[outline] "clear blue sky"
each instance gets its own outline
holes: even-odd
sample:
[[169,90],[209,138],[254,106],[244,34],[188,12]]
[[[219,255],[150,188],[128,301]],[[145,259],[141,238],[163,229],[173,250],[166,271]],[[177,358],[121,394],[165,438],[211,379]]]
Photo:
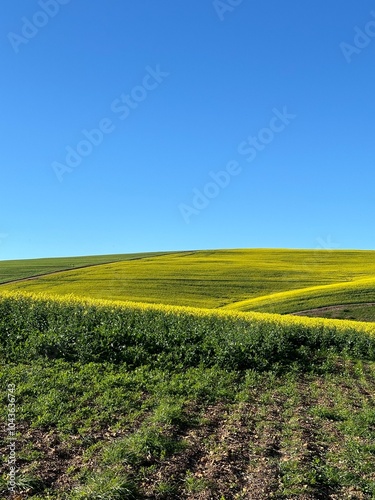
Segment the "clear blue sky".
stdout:
[[[1,5],[0,32],[1,79],[0,84],[1,140],[0,259],[210,248],[269,247],[310,248],[322,247],[374,249],[375,87],[375,11],[374,2],[365,1],[231,0],[134,0],[59,0],[4,0]],[[106,131],[90,135],[89,131],[100,127]],[[74,159],[70,153],[78,148],[82,154]],[[219,171],[228,171],[214,180]]]

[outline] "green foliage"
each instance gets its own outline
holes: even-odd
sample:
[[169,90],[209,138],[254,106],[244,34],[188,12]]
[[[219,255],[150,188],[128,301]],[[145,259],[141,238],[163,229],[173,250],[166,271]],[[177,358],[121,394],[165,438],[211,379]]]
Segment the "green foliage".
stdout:
[[122,472],[120,468],[107,468],[90,475],[89,477],[84,485],[79,487],[71,494],[70,498],[73,500],[127,500],[139,498],[136,488],[133,482]]
[[210,487],[211,482],[203,478],[200,478],[195,476],[188,470],[186,474],[185,481],[185,487],[187,492],[192,493],[200,493]]
[[360,323],[288,318],[274,315],[218,312],[207,310],[133,304],[118,305],[108,302],[82,301],[71,299],[57,299],[17,294],[0,295],[0,352],[6,362],[23,362],[34,359],[61,359],[71,362],[89,363],[93,362],[121,364],[131,367],[146,365],[163,368],[184,369],[201,365],[216,366],[231,370],[257,369],[264,370],[277,366],[281,367],[290,365],[309,366],[328,351],[349,353],[360,358],[375,359],[375,337],[370,327],[365,327]]
[[103,456],[103,464],[113,464],[121,462],[127,464],[139,466],[157,459],[162,460],[176,451],[182,449],[184,445],[173,439],[165,429],[156,425],[147,424],[138,431],[116,442],[105,450]]
[[[281,374],[248,370],[241,372],[201,366],[181,370],[141,367],[130,369],[126,365],[107,363],[73,363],[58,359],[36,359],[24,364],[6,364],[0,371],[0,385],[5,388],[10,379],[16,388],[18,430],[17,434],[18,476],[20,494],[34,499],[147,498],[183,498],[202,494],[216,498],[247,498],[248,476],[267,481],[262,471],[274,470],[277,475],[274,498],[314,497],[323,492],[347,499],[350,494],[369,499],[374,496],[375,415],[372,399],[374,383],[375,365],[329,354],[330,362],[319,366],[318,375],[312,370],[308,373],[294,370]],[[6,419],[6,392],[0,404],[0,419]],[[52,484],[45,479],[57,466],[61,467]],[[0,483],[5,498],[7,484],[6,472]]]

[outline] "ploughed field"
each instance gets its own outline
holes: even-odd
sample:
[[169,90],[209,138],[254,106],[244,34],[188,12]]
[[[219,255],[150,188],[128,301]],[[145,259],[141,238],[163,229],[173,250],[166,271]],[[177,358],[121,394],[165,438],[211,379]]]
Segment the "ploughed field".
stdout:
[[[0,262],[0,282],[11,282],[0,286],[1,414],[0,498],[69,499],[185,498],[190,499],[370,499],[375,497],[375,324],[372,314],[375,297],[375,252],[349,251],[225,250],[219,251],[170,253],[22,261],[19,269],[14,262]],[[302,317],[306,315],[343,315],[343,320]],[[15,449],[16,473],[11,477],[10,449]]]

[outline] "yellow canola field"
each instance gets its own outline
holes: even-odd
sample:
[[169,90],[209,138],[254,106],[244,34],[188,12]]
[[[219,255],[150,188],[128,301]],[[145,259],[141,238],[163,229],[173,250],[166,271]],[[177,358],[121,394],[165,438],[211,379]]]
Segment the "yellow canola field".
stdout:
[[[375,285],[369,281],[362,290],[358,280],[375,279],[375,251],[341,251],[262,249],[238,249],[183,252],[99,265],[89,268],[66,271],[29,280],[1,286],[1,290],[25,291],[33,293],[46,292],[56,295],[74,295],[99,299],[168,304],[204,308],[221,308],[225,307],[243,310],[255,309],[266,312],[291,312],[327,304],[320,301],[319,297],[335,300],[334,293],[338,292],[337,303],[367,301],[375,300]],[[303,303],[311,296],[311,305]],[[348,285],[348,292],[345,298],[345,289]],[[359,285],[353,285],[357,280]]]

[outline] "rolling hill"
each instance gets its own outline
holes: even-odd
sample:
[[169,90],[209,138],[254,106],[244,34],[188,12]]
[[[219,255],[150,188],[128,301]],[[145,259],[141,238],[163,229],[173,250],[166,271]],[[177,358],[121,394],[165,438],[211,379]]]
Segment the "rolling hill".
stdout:
[[[164,254],[141,254],[95,257],[56,261],[50,260],[37,267],[34,260],[28,269],[25,261],[21,270],[13,276],[27,277],[44,269],[47,274],[34,279],[5,284],[0,289],[11,291],[44,292],[60,295],[72,294],[84,297],[212,308],[222,307],[235,310],[283,313],[291,313],[333,305],[368,303],[375,302],[375,251],[347,251],[254,249],[250,250],[230,250],[179,252]],[[8,272],[12,264],[4,262],[0,264],[0,279],[4,281],[12,275]],[[73,264],[90,266],[77,269],[72,268]]]

